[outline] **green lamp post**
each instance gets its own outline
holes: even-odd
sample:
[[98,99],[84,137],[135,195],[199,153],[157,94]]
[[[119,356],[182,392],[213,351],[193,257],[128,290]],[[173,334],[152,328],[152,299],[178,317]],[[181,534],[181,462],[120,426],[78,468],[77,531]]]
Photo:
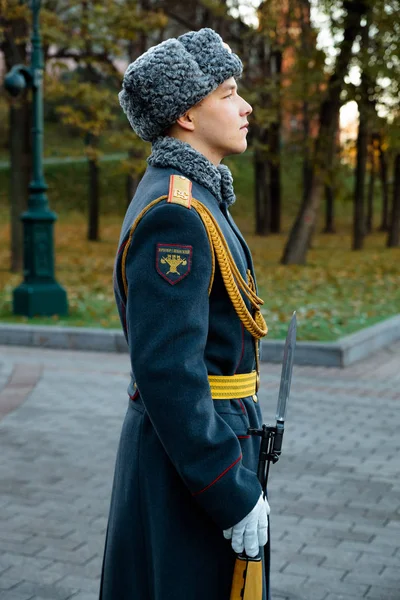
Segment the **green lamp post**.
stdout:
[[29,186],[28,210],[22,214],[24,242],[24,281],[13,292],[13,310],[14,314],[32,317],[36,315],[65,315],[68,311],[66,290],[56,282],[54,275],[54,251],[53,228],[56,216],[49,208],[46,192],[47,186],[44,179],[42,158],[43,150],[43,95],[42,91],[43,73],[43,58],[39,26],[39,16],[41,0],[31,0],[29,4],[33,17],[33,24],[31,66],[15,65],[6,76],[4,86],[15,97],[26,87],[31,87],[33,96],[33,125],[32,130],[33,178]]

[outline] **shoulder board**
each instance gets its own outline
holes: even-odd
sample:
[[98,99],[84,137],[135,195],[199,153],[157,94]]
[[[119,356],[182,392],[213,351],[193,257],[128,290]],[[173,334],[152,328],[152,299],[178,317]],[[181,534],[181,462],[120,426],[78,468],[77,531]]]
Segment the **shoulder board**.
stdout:
[[192,182],[184,176],[175,175],[171,175],[170,178],[169,191],[167,203],[172,203],[179,204],[189,209],[191,208],[192,194]]

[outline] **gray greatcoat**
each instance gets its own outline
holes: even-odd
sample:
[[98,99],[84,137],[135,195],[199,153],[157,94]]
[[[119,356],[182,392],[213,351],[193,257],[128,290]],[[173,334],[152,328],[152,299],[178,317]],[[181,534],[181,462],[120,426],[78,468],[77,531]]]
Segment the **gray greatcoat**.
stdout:
[[[134,219],[150,202],[168,193],[171,174],[186,175],[177,169],[149,166],[128,209],[122,229],[115,271],[115,292],[121,320],[129,346],[132,370],[127,411],[122,429],[116,463],[103,564],[100,600],[229,600],[235,557],[230,541],[223,538],[223,530],[236,524],[254,507],[262,489],[256,475],[260,438],[247,436],[247,427],[261,427],[262,417],[259,404],[252,397],[212,401],[207,375],[231,375],[255,370],[254,339],[241,324],[226,291],[217,265],[210,296],[208,290],[211,273],[211,252],[204,225],[195,210],[162,201],[151,209],[139,224],[130,242],[126,262],[128,293],[126,298],[121,276],[121,259]],[[236,263],[244,279],[248,268],[254,273],[250,252],[226,205],[203,186],[193,181],[192,195],[211,210],[223,233]],[[171,284],[160,265],[157,249],[165,245],[186,249],[191,259],[180,280]],[[263,599],[267,598],[265,581]]]

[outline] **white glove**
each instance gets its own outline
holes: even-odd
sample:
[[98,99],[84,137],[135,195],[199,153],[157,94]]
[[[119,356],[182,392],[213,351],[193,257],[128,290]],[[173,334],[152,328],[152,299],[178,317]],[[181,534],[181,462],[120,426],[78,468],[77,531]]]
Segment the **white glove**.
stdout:
[[246,516],[238,523],[232,527],[222,532],[226,539],[232,539],[232,548],[237,553],[245,552],[248,556],[253,557],[258,555],[260,546],[264,546],[268,540],[268,521],[267,517],[270,513],[270,507],[266,499],[263,498],[263,494],[261,494],[257,503],[250,513]]

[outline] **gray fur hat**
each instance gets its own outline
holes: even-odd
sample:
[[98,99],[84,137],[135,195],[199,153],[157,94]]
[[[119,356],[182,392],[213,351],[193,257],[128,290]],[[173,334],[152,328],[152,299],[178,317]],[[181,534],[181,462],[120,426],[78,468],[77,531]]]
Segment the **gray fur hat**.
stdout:
[[226,80],[233,76],[240,77],[243,69],[242,63],[238,56],[232,52],[215,31],[209,28],[204,28],[198,31],[191,31],[176,38],[171,38],[151,48],[129,65],[124,75],[122,89],[119,95],[119,101],[135,133],[145,141],[153,141],[190,108],[199,102]]

